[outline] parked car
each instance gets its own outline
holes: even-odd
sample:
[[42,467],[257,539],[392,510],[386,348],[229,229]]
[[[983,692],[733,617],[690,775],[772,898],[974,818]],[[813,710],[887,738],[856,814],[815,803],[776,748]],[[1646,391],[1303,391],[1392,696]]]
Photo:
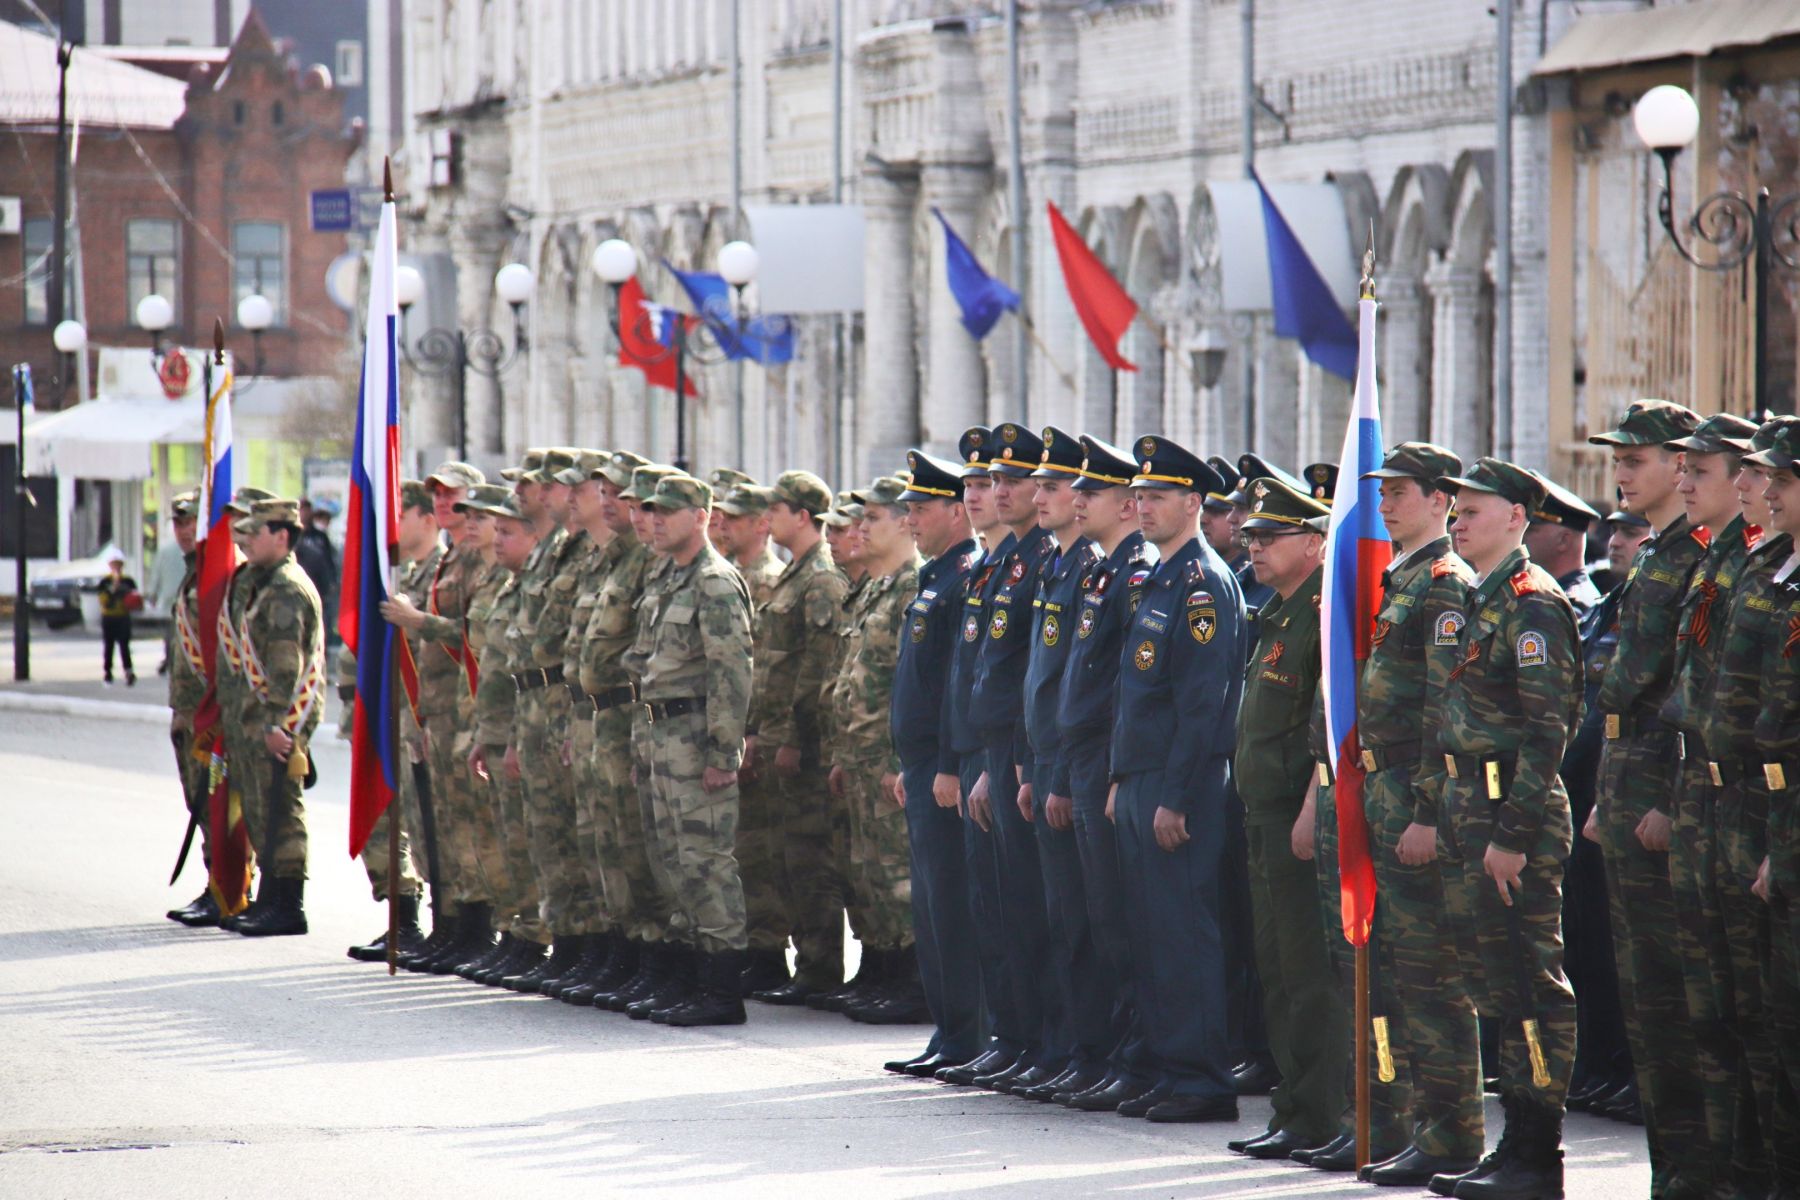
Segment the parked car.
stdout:
[[84,617],[82,596],[89,596],[87,607],[97,613],[99,584],[109,574],[110,566],[106,557],[91,557],[35,568],[31,574],[29,592],[32,614],[43,617],[51,629],[62,629],[82,622]]

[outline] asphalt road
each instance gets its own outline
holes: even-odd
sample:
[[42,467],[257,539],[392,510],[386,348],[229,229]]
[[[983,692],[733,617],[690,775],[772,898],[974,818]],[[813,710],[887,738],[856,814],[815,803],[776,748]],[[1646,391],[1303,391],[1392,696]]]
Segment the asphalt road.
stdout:
[[[1223,1150],[1231,1126],[1157,1126],[884,1075],[879,1063],[920,1046],[922,1030],[872,1031],[834,1016],[754,1006],[747,1027],[679,1032],[546,1000],[350,962],[342,951],[382,925],[359,865],[347,859],[342,744],[321,746],[321,786],[309,795],[312,837],[311,936],[258,941],[176,926],[161,915],[200,888],[198,854],[177,889],[165,888],[182,821],[167,737],[145,723],[0,711],[0,1197],[389,1196],[924,1196],[1371,1196],[1374,1190],[1290,1165],[1251,1163]],[[1649,1187],[1641,1131],[1575,1115],[1569,1125],[1570,1197],[1643,1197]],[[1261,1128],[1267,1102],[1247,1100],[1237,1130]]]

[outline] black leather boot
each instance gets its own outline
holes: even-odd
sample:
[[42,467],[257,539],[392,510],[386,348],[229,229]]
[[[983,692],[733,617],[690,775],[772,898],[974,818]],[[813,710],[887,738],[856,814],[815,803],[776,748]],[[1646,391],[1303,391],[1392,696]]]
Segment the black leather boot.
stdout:
[[539,988],[540,994],[559,999],[564,990],[585,980],[605,959],[605,941],[602,935],[582,934],[576,936],[577,945],[575,957],[561,974],[547,981]]
[[856,974],[841,987],[809,998],[805,1002],[808,1007],[823,1011],[842,1012],[849,1002],[867,1000],[886,979],[887,952],[865,947]]
[[536,993],[545,981],[565,971],[575,960],[579,948],[570,937],[565,936],[552,941],[550,954],[528,970],[520,973],[504,977],[500,982],[501,986],[523,993]]
[[691,999],[676,1007],[656,1010],[650,1016],[653,1021],[675,1027],[738,1025],[746,1023],[746,1015],[740,990],[744,966],[744,951],[729,950],[700,955],[697,989]]
[[568,1004],[585,1007],[592,1006],[594,997],[603,991],[609,990],[627,978],[625,959],[630,956],[630,966],[635,967],[635,957],[629,941],[619,933],[595,935],[594,965],[584,975],[582,979],[561,990],[558,998]]
[[221,929],[236,932],[239,924],[255,915],[259,915],[263,907],[272,902],[274,881],[268,872],[260,872],[257,878],[256,893],[243,910],[234,916],[222,916],[218,924]]
[[759,992],[774,991],[787,985],[792,979],[787,965],[785,949],[778,948],[747,951],[745,957],[745,966],[740,980],[739,997],[750,997]]
[[430,966],[430,973],[440,975],[454,974],[458,967],[480,960],[491,951],[498,937],[492,923],[492,906],[485,903],[465,904],[462,911],[465,918],[459,939],[450,950],[437,958]]
[[640,945],[637,966],[633,974],[611,991],[597,994],[594,1001],[595,1007],[621,1013],[625,1012],[630,1004],[636,1002],[660,987],[670,962],[667,943],[653,942]]
[[421,964],[430,960],[443,951],[459,937],[462,928],[457,914],[445,911],[446,905],[439,899],[434,899],[430,907],[434,926],[429,935],[416,951],[398,956],[397,964],[400,968],[410,971],[419,971]]
[[239,921],[235,931],[242,935],[252,937],[298,935],[307,933],[308,929],[303,906],[304,879],[278,879],[274,881],[275,894],[272,902],[257,917]]
[[1504,1124],[1501,1138],[1492,1151],[1487,1154],[1473,1170],[1459,1174],[1441,1174],[1433,1177],[1428,1184],[1429,1191],[1439,1196],[1453,1197],[1458,1184],[1483,1179],[1499,1170],[1513,1156],[1515,1144],[1521,1133],[1522,1123],[1516,1098],[1504,1094],[1500,1099],[1504,1114]]
[[473,961],[460,964],[454,969],[453,973],[465,979],[473,980],[476,974],[498,965],[515,951],[520,941],[508,931],[503,933],[486,954]]
[[172,910],[166,914],[167,918],[189,927],[213,927],[218,925],[220,920],[220,910],[209,889],[202,891],[194,900],[184,907]]
[[454,916],[445,918],[446,938],[434,952],[419,959],[411,968],[418,973],[435,974],[448,974],[462,958],[464,949],[478,935],[486,932],[486,922],[475,904],[459,905]]
[[516,940],[513,953],[491,967],[471,974],[471,980],[489,986],[501,986],[506,978],[525,975],[548,957],[549,946],[520,938]]
[[[394,905],[397,911],[398,946],[401,952],[423,945],[425,935],[419,923],[419,899],[416,895],[396,897]],[[388,929],[384,927],[379,935],[366,944],[350,946],[346,954],[352,959],[365,962],[384,962],[387,956]]]
[[1562,1111],[1521,1098],[1516,1102],[1515,1119],[1519,1126],[1510,1155],[1492,1171],[1478,1178],[1466,1177],[1457,1183],[1452,1193],[1455,1200],[1564,1200],[1564,1160],[1562,1144]]
[[697,989],[698,961],[695,949],[688,944],[670,944],[667,950],[668,963],[662,983],[653,992],[626,1006],[625,1011],[633,1020],[646,1020],[657,1010],[676,1006],[692,997]]
[[847,1001],[843,1010],[845,1015],[858,1022],[876,1025],[904,1025],[933,1023],[924,996],[915,949],[909,946],[887,953],[887,979],[867,1001]]

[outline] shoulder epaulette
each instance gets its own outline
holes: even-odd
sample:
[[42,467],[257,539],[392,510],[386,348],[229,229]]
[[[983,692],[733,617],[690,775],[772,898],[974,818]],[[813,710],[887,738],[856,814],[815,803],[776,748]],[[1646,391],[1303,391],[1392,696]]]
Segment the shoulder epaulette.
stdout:
[[1756,525],[1746,524],[1743,529],[1743,537],[1746,550],[1753,550],[1762,539],[1763,531],[1761,527]]
[[1509,582],[1512,590],[1516,596],[1521,596],[1536,592],[1540,589],[1528,570],[1523,569],[1512,576]]
[[1697,544],[1704,548],[1710,546],[1711,531],[1702,525],[1691,530],[1690,535]]
[[1203,577],[1203,568],[1200,559],[1195,559],[1190,561],[1186,570],[1186,581],[1191,583],[1197,581]]
[[1441,558],[1433,562],[1431,572],[1432,578],[1441,578],[1457,574],[1456,566],[1449,558]]

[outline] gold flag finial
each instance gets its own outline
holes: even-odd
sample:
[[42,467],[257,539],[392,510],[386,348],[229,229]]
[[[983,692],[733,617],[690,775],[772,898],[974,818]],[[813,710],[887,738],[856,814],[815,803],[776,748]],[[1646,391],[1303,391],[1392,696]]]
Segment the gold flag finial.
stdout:
[[1371,218],[1369,225],[1369,239],[1363,258],[1359,292],[1359,299],[1368,300],[1375,300],[1374,274],[1375,255],[1374,242],[1374,224]]

